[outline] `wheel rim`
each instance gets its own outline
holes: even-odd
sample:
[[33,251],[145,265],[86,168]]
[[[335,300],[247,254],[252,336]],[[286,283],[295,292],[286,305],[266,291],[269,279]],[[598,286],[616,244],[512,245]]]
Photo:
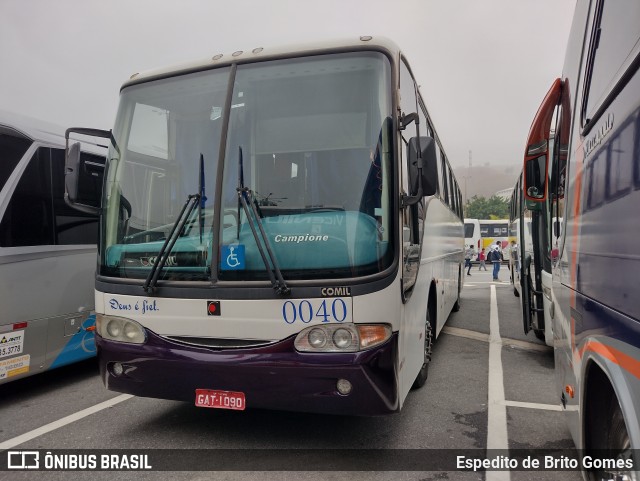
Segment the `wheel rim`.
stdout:
[[427,319],[425,326],[425,333],[424,362],[423,367],[427,365],[431,361],[432,347],[432,332],[430,320],[430,316],[428,314]]

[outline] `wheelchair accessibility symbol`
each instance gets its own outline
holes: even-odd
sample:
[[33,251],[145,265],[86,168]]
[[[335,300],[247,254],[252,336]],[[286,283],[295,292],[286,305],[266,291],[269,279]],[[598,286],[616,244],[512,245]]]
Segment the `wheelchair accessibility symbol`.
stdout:
[[240,244],[234,245],[223,245],[221,255],[221,270],[240,270],[245,269],[245,246]]

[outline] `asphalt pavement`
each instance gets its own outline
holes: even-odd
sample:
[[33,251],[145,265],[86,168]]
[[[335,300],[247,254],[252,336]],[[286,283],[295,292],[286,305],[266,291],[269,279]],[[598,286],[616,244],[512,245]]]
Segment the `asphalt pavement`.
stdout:
[[[334,416],[261,410],[231,411],[198,408],[188,403],[133,397],[109,391],[101,383],[95,359],[0,386],[0,450],[142,450],[221,450],[231,456],[250,453],[261,456],[270,448],[277,459],[291,459],[280,470],[226,471],[190,471],[159,472],[97,471],[54,471],[50,472],[0,471],[1,480],[133,479],[236,480],[450,480],[500,479],[523,480],[580,480],[579,472],[499,471],[418,471],[411,466],[423,466],[425,458],[490,449],[556,449],[574,447],[563,417],[554,380],[553,350],[522,329],[519,300],[513,294],[506,266],[501,267],[500,282],[493,282],[490,271],[478,271],[476,265],[466,277],[459,312],[452,314],[435,344],[429,378],[424,388],[410,392],[400,413],[376,418]],[[358,463],[359,471],[352,471],[339,454],[343,452],[355,456],[374,456],[370,470]],[[379,465],[383,458],[399,469],[389,471]],[[322,462],[323,469],[305,469],[305,462],[315,466]],[[203,457],[216,452],[202,451]]]

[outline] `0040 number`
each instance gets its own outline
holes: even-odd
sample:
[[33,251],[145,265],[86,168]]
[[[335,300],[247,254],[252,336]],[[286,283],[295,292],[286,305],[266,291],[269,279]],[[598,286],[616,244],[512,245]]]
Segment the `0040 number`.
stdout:
[[348,310],[346,302],[342,299],[336,298],[331,301],[322,300],[320,304],[315,307],[310,300],[292,301],[287,301],[283,304],[282,311],[283,320],[288,324],[292,324],[299,320],[304,323],[310,323],[315,320],[325,323],[332,322],[342,322],[348,317]]

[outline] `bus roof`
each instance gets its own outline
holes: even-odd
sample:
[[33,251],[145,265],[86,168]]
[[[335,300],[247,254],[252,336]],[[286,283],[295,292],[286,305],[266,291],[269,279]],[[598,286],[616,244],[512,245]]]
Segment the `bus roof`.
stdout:
[[[26,137],[32,141],[36,141],[60,148],[65,148],[65,128],[53,123],[37,119],[12,112],[0,110],[0,128],[4,127],[12,130]],[[80,142],[84,151],[100,155],[104,155],[105,151],[105,146],[86,139],[74,139],[75,142]]]
[[400,54],[400,49],[392,40],[382,37],[361,36],[346,39],[284,46],[277,46],[264,48],[260,47],[223,54],[219,53],[211,57],[164,68],[135,73],[122,85],[121,90],[131,85],[158,79],[230,65],[234,63],[246,63],[267,60],[328,53],[339,51],[377,50],[382,51],[397,59]]
[[12,129],[27,137],[33,141],[38,140],[57,145],[64,145],[64,129],[58,125],[11,112],[0,110],[0,126],[7,127]]

